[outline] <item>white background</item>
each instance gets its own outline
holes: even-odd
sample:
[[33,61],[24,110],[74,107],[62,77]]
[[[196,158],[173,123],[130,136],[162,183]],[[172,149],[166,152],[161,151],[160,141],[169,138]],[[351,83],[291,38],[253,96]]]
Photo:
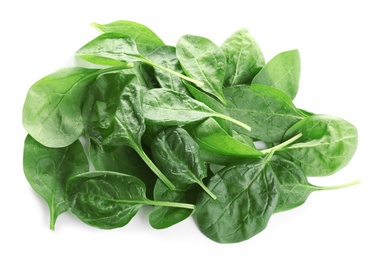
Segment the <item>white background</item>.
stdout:
[[[130,259],[151,257],[155,259],[229,259],[374,259],[374,223],[373,132],[373,75],[374,71],[373,10],[369,1],[259,1],[194,1],[125,1],[55,1],[21,1],[13,0],[0,2],[0,65],[1,69],[0,86],[1,93],[0,112],[1,161],[0,200],[0,259],[120,259]],[[49,213],[46,204],[30,187],[23,174],[22,163],[23,143],[26,133],[22,126],[21,111],[28,88],[40,78],[63,67],[74,65],[73,54],[78,48],[99,34],[90,26],[90,22],[107,23],[121,19],[135,21],[147,25],[169,45],[174,45],[182,34],[193,34],[207,37],[219,45],[237,29],[244,27],[248,29],[260,45],[267,61],[279,52],[299,48],[302,67],[299,93],[294,103],[299,107],[318,113],[330,114],[341,117],[357,126],[359,133],[359,148],[348,166],[333,176],[310,180],[313,184],[332,185],[361,179],[361,184],[344,189],[314,193],[303,206],[291,211],[274,215],[264,232],[242,243],[225,245],[212,242],[199,231],[192,218],[166,230],[155,230],[150,227],[147,218],[151,208],[143,208],[126,227],[110,231],[93,228],[82,223],[69,213],[63,214],[58,218],[55,231],[49,231]]]

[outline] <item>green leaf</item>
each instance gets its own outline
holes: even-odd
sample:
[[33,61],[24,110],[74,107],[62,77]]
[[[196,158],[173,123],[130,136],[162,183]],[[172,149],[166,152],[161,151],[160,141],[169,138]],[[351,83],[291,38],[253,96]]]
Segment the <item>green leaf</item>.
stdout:
[[89,167],[88,161],[82,146],[79,140],[64,148],[49,148],[44,146],[28,135],[25,140],[24,146],[23,163],[23,167],[25,176],[31,186],[48,204],[50,212],[50,227],[53,231],[58,216],[67,210],[68,208],[65,196],[65,187],[68,176],[88,171]]
[[141,106],[142,94],[140,87],[129,83],[133,77],[128,75],[117,73],[103,75],[97,79],[90,89],[87,95],[86,101],[84,105],[83,115],[85,119],[85,129],[86,135],[95,141],[98,145],[104,149],[111,149],[111,147],[116,147],[125,145],[133,148],[158,177],[162,179],[169,188],[173,189],[174,185],[163,175],[143,150],[141,142],[141,138],[145,130],[145,124]]
[[197,184],[214,199],[215,195],[208,190],[202,180],[207,176],[207,168],[205,164],[201,159],[199,153],[199,146],[192,138],[187,131],[181,128],[170,128],[159,133],[153,142],[151,147],[153,158],[156,164],[167,177],[169,179],[174,183],[177,189],[186,190],[192,184]]
[[186,130],[190,133],[192,137],[198,144],[201,148],[218,154],[237,157],[245,157],[250,158],[256,157],[260,157],[264,154],[255,148],[247,145],[237,140],[226,132],[213,118],[208,118],[202,122],[194,125],[186,126]]
[[243,28],[237,31],[233,34],[223,43],[221,47],[227,59],[227,71],[225,77],[224,86],[229,87],[235,85],[246,84],[250,84],[252,80],[255,76],[262,68],[265,64],[265,60],[262,52],[260,48],[253,37],[249,34],[248,30]]
[[321,187],[310,184],[305,174],[299,165],[291,160],[281,156],[273,156],[271,162],[271,166],[280,184],[279,193],[279,197],[275,212],[279,212],[289,210],[297,207],[303,204],[307,199],[312,192],[316,191],[337,189],[346,187],[359,183],[356,181],[341,185],[325,187]]
[[277,55],[270,60],[255,77],[252,82],[252,84],[261,84],[273,87],[283,91],[285,93],[292,99],[296,97],[298,90],[299,86],[300,72],[300,56],[298,50],[292,50],[284,52]]
[[[186,219],[193,213],[193,209],[171,207],[155,206],[153,210],[149,216],[149,222],[153,228],[158,229],[164,229],[176,224]],[[161,181],[157,181],[154,190],[154,199],[160,201],[169,201],[181,203],[185,203],[196,204],[196,195],[199,193],[195,190],[171,190],[166,187]]]
[[358,140],[358,136],[357,129],[350,123],[340,118],[327,115],[312,115],[300,121],[291,127],[284,135],[284,140],[299,133],[302,133],[302,137],[292,144],[286,147],[278,153],[290,156],[295,163],[299,164],[303,172],[309,176],[326,176],[334,173],[347,165],[353,156],[357,148]]
[[270,155],[262,159],[250,161],[246,163],[228,166],[224,168],[214,175],[209,181],[207,185],[217,197],[217,201],[204,194],[200,197],[196,206],[196,215],[197,223],[200,229],[206,236],[215,241],[221,243],[234,243],[243,241],[252,237],[265,229],[269,220],[273,213],[278,199],[278,192],[279,184],[269,164]]
[[22,119],[26,131],[36,140],[46,146],[51,147],[64,147],[69,145],[78,139],[83,134],[83,124],[81,114],[81,108],[87,87],[94,81],[98,74],[99,70],[80,68],[65,68],[57,71],[43,78],[35,83],[29,90],[24,103]]
[[137,213],[141,206],[146,205],[152,205],[176,207],[194,209],[194,205],[182,203],[154,201],[147,199],[145,193],[145,186],[143,182],[137,178],[133,176],[115,172],[105,171],[98,171],[96,172],[87,172],[70,177],[67,184],[67,195],[70,211],[82,221],[93,226],[105,229],[111,229],[121,227],[127,224]]
[[196,100],[185,94],[165,89],[152,89],[146,92],[143,102],[143,106],[144,116],[147,120],[148,123],[154,124],[175,126],[178,125],[182,125],[191,123],[205,119],[209,117],[217,117],[234,123],[244,128],[248,131],[252,129],[247,125],[226,115],[215,112],[203,103]]
[[151,61],[139,53],[135,40],[128,35],[120,33],[106,33],[97,37],[76,51],[76,56],[84,60],[94,64],[113,66],[121,65],[125,63],[142,62],[177,76],[181,78],[194,83],[200,86],[204,83],[188,77],[182,74],[164,67]]
[[[176,51],[175,47],[169,46],[163,46],[158,48],[147,56],[151,61],[164,67],[182,74],[184,73],[178,60],[176,56]],[[161,87],[183,93],[188,93],[186,87],[185,87],[181,78],[177,76],[165,71],[161,69],[155,68],[154,75]]]
[[[304,118],[304,114],[297,109],[288,96],[281,91],[268,86],[260,85],[252,85],[248,86],[239,86],[227,88],[224,89],[224,93],[228,102],[227,109],[232,117],[243,122],[244,123],[251,126],[252,131],[246,134],[255,139],[267,142],[276,143],[281,141],[285,132],[295,123]],[[235,128],[239,132],[243,131],[239,128]]]
[[163,41],[151,30],[147,27],[141,24],[135,22],[123,20],[119,20],[111,23],[105,24],[92,23],[92,25],[102,33],[108,33],[112,32],[116,33],[120,33],[128,35],[134,39],[138,47],[139,52],[143,55],[146,55],[152,52],[157,48],[164,45]]
[[204,83],[202,86],[198,86],[201,90],[212,95],[225,104],[226,102],[222,92],[223,83],[226,71],[226,59],[225,55],[218,45],[216,45],[208,39],[202,37],[190,35],[183,35],[178,41],[176,45],[176,54],[181,64],[183,69],[188,76]]
[[91,140],[90,147],[90,158],[94,167],[96,171],[111,171],[123,173],[137,177],[144,182],[147,188],[147,196],[152,199],[152,191],[156,181],[156,177],[148,166],[144,162],[140,156],[135,152],[135,150],[128,146],[123,146],[117,147],[110,151],[104,151],[95,143]]

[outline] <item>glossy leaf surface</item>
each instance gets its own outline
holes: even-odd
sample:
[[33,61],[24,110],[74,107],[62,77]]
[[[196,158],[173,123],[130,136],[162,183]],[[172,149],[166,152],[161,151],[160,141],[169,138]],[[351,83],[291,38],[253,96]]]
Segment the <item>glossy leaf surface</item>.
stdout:
[[221,46],[221,48],[225,55],[227,59],[227,71],[225,77],[224,86],[229,87],[235,85],[246,84],[250,84],[252,80],[255,76],[262,68],[265,64],[265,60],[262,52],[260,48],[253,37],[249,34],[248,30],[243,28],[237,31],[228,38]]
[[67,210],[68,208],[65,196],[65,187],[68,176],[88,171],[89,167],[88,161],[82,146],[79,140],[76,141],[69,146],[62,148],[49,148],[44,146],[28,135],[25,140],[23,159],[23,166],[25,176],[31,186],[48,204],[50,212],[50,228],[53,230],[58,216]]
[[[288,96],[281,91],[264,85],[252,85],[248,86],[241,86],[226,88],[223,91],[228,102],[227,109],[232,117],[242,121],[246,124],[251,126],[252,131],[247,134],[254,139],[261,140],[267,142],[280,142],[282,139],[285,132],[295,123],[304,118],[304,115],[297,109]],[[238,132],[242,132],[240,128],[235,128]]]
[[214,175],[209,181],[207,185],[218,198],[214,201],[204,193],[199,199],[196,208],[196,215],[197,223],[200,229],[206,236],[215,241],[221,243],[233,243],[247,240],[262,231],[266,226],[275,209],[278,198],[278,190],[279,184],[269,164],[269,157],[258,160],[236,165],[235,164],[224,168]]
[[201,90],[214,96],[223,103],[226,103],[225,99],[222,92],[223,83],[226,72],[226,59],[225,55],[218,45],[216,45],[208,39],[199,36],[187,35],[183,35],[178,41],[176,45],[176,54],[186,74],[191,77],[204,83],[204,85],[200,86]]

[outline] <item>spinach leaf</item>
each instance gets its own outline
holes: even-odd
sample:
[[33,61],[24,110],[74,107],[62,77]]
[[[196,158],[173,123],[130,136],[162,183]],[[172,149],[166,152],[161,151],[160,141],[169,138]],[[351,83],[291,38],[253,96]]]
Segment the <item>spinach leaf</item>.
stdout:
[[183,35],[178,41],[176,45],[176,54],[181,64],[183,69],[188,76],[200,81],[204,83],[204,84],[198,87],[203,91],[212,95],[225,104],[226,101],[222,92],[223,83],[226,72],[226,68],[227,64],[225,55],[218,45],[216,45],[208,39],[203,37],[190,35]]
[[251,161],[246,163],[228,166],[224,168],[214,175],[209,181],[207,185],[217,197],[215,201],[204,193],[198,200],[196,207],[196,217],[197,223],[200,229],[206,236],[215,241],[221,243],[233,243],[247,240],[262,231],[266,227],[269,220],[273,213],[277,203],[279,184],[269,164],[272,153],[264,158]]
[[95,172],[87,172],[69,177],[67,185],[67,195],[70,211],[82,221],[93,226],[105,229],[111,229],[121,227],[127,224],[137,213],[141,206],[146,205],[153,205],[173,207],[180,207],[194,210],[194,205],[183,203],[154,201],[147,199],[145,192],[146,188],[143,182],[137,178],[133,176],[115,172],[105,171],[97,171]]
[[254,39],[249,33],[248,30],[243,28],[237,31],[228,38],[221,46],[221,48],[225,55],[227,59],[227,71],[225,77],[224,86],[229,87],[235,85],[246,84],[250,84],[255,75],[260,71],[265,64],[265,60],[262,52],[260,48]]
[[[175,47],[169,46],[163,46],[158,48],[147,56],[151,61],[164,67],[170,70],[172,70],[182,74],[184,73],[178,60],[176,56],[176,51]],[[155,68],[154,75],[161,87],[173,90],[179,92],[187,94],[188,92],[181,78],[175,75],[160,69]]]
[[252,84],[260,84],[264,85],[271,86],[280,90],[287,94],[291,99],[295,98],[298,91],[299,86],[300,72],[300,56],[298,50],[291,50],[289,51],[283,52],[277,55],[270,60],[255,77],[252,82]]
[[249,131],[252,129],[247,125],[231,117],[218,113],[211,109],[203,103],[196,100],[185,94],[165,89],[152,89],[147,91],[143,101],[143,106],[144,116],[149,123],[163,125],[180,125],[187,124],[202,120],[211,117],[221,118],[236,124]]
[[49,147],[64,147],[69,145],[78,139],[82,134],[84,128],[81,115],[81,109],[87,88],[96,78],[99,74],[111,71],[129,68],[127,64],[121,66],[103,70],[74,67],[61,69],[41,79],[31,86],[27,94],[22,113],[22,118],[23,124],[27,132],[35,139],[42,144]]
[[129,146],[135,150],[144,161],[152,170],[169,188],[173,189],[175,187],[154,164],[144,151],[141,142],[141,138],[145,130],[145,124],[141,106],[142,93],[140,89],[137,85],[130,84],[131,76],[118,73],[101,75],[91,87],[87,95],[86,101],[84,105],[83,113],[85,120],[85,129],[86,135],[92,139],[101,147],[108,150],[112,147],[122,146],[124,145]]
[[186,129],[201,148],[219,154],[238,157],[260,157],[264,154],[252,146],[249,146],[237,140],[230,135],[212,118],[208,118],[202,122],[197,124],[186,126]]
[[302,133],[302,137],[292,144],[279,151],[280,154],[285,154],[291,157],[294,162],[300,165],[303,172],[309,176],[326,176],[334,173],[345,166],[351,159],[357,147],[358,139],[357,129],[350,123],[340,118],[327,115],[312,115],[300,121],[291,127],[284,135],[284,140],[298,133]]
[[334,186],[324,187],[317,186],[310,184],[305,174],[299,165],[291,160],[287,158],[280,156],[273,156],[271,162],[271,166],[280,184],[279,189],[279,197],[277,205],[275,211],[278,212],[289,210],[297,207],[303,204],[307,199],[310,194],[315,191],[329,190],[347,187],[359,183],[356,181],[341,185]]
[[89,168],[89,164],[83,148],[79,140],[66,147],[60,148],[49,148],[44,146],[38,142],[29,135],[27,135],[24,145],[23,166],[25,176],[31,186],[48,204],[50,212],[50,229],[54,230],[55,224],[58,216],[67,210],[68,208],[65,196],[65,187],[67,179],[69,176],[87,171]]
[[129,36],[125,34],[117,33],[106,33],[97,37],[82,47],[76,52],[76,56],[82,59],[91,63],[96,64],[110,66],[115,66],[123,64],[125,62],[143,62],[154,67],[175,75],[181,78],[194,83],[200,86],[205,84],[199,81],[188,77],[175,71],[171,70],[153,62],[145,57],[139,53],[135,40]]
[[[194,212],[193,209],[172,207],[155,206],[153,210],[149,216],[149,222],[153,228],[158,229],[164,229],[176,224],[182,221],[190,216]],[[199,192],[195,189],[191,188],[188,190],[181,190],[177,189],[173,190],[168,189],[159,179],[156,183],[154,190],[154,199],[158,201],[169,201],[173,202],[195,204],[196,202],[196,196]]]
[[120,146],[115,148],[109,152],[107,151],[103,151],[96,143],[91,140],[89,152],[92,163],[96,171],[111,171],[123,173],[134,176],[138,178],[144,182],[147,188],[147,195],[150,199],[154,196],[152,191],[154,186],[157,178],[156,177],[151,170],[144,162],[140,156],[136,153],[134,149],[128,146]]
[[146,55],[152,52],[157,48],[164,45],[163,41],[150,29],[144,25],[135,22],[123,20],[119,20],[111,23],[105,24],[92,23],[92,26],[99,30],[102,33],[108,33],[112,32],[116,33],[120,33],[128,35],[134,39],[137,45],[139,51],[142,55]]
[[[248,135],[254,139],[261,140],[265,142],[276,143],[281,141],[285,132],[295,123],[304,118],[304,114],[299,111],[292,102],[290,98],[280,90],[267,86],[255,84],[257,85],[229,87],[224,89],[225,96],[228,102],[227,109],[232,117],[243,122],[244,123],[251,126],[252,130]],[[233,128],[239,132],[243,131],[239,128]]]
[[153,142],[151,147],[154,161],[159,168],[175,185],[177,189],[185,190],[192,184],[196,183],[208,194],[213,198],[217,197],[208,189],[206,187],[202,180],[207,176],[207,168],[204,162],[200,158],[199,151],[199,147],[188,133],[183,128],[170,128],[159,133]]

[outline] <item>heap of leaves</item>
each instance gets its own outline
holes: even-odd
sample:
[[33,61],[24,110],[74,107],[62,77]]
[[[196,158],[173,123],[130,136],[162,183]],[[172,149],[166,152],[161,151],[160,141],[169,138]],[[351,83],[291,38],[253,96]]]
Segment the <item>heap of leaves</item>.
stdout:
[[37,81],[29,90],[23,107],[23,124],[28,133],[24,148],[24,173],[32,188],[47,201],[50,209],[50,226],[53,230],[57,217],[68,210],[88,225],[106,229],[125,226],[143,205],[153,205],[149,220],[151,226],[158,229],[167,228],[193,215],[201,232],[211,239],[221,243],[233,243],[249,239],[263,230],[274,213],[292,209],[303,204],[311,192],[348,186],[358,182],[330,187],[319,187],[309,183],[307,176],[329,176],[348,164],[356,149],[358,139],[356,127],[343,119],[328,115],[316,114],[297,108],[292,101],[298,92],[300,69],[300,58],[297,50],[282,52],[266,63],[260,48],[246,29],[237,30],[219,47],[207,38],[191,35],[183,35],[174,47],[165,45],[157,35],[144,25],[128,21],[119,21],[108,24],[93,24],[102,34],[85,45],[76,52],[76,56],[86,62],[87,66],[63,68]]

